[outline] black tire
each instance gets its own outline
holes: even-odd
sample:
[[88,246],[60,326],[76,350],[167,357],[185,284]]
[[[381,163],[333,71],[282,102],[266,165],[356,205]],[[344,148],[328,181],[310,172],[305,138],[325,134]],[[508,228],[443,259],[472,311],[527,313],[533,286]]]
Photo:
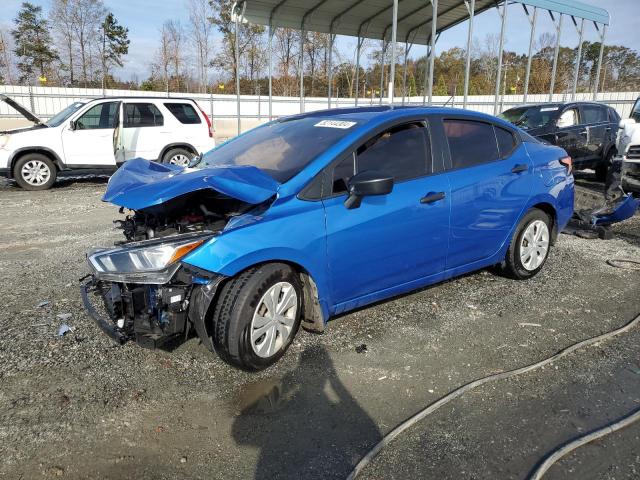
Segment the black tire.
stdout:
[[612,160],[615,152],[613,148],[611,148],[604,159],[602,161],[595,169],[595,176],[598,181],[605,182],[607,178],[608,173],[612,165]]
[[[511,278],[521,280],[527,279],[536,275],[544,266],[548,258],[551,247],[552,221],[546,213],[538,209],[533,208],[523,217],[515,231],[503,262],[500,266],[501,273]],[[534,222],[539,220],[543,221],[547,226],[549,241],[547,250],[541,263],[537,268],[530,270],[525,267],[521,259],[521,247],[524,234],[527,228]]]
[[[18,185],[25,190],[45,190],[50,188],[55,183],[57,175],[57,169],[52,160],[43,154],[35,153],[28,153],[19,158],[14,165],[13,176]],[[33,178],[29,178],[24,176],[23,168],[31,162],[32,165],[37,165],[44,169],[48,169],[48,179],[42,183],[38,183]]]
[[[162,163],[172,163],[172,159],[177,156],[182,156],[187,157],[190,161],[196,155],[189,150],[185,148],[172,148],[167,151],[161,159]],[[186,166],[185,164],[180,166]]]
[[[225,283],[221,290],[215,306],[212,321],[213,340],[216,351],[221,358],[232,365],[247,370],[261,370],[277,362],[285,353],[299,329],[303,304],[303,288],[298,274],[289,265],[278,263],[269,263],[245,271]],[[292,328],[288,337],[276,353],[268,357],[261,357],[255,352],[251,342],[252,319],[264,295],[268,290],[279,282],[287,282],[292,285],[295,291],[297,300],[297,308]]]

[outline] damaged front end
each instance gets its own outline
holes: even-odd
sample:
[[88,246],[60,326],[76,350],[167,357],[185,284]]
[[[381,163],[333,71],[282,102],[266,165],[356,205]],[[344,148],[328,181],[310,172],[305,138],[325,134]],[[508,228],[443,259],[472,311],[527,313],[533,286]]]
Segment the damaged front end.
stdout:
[[124,239],[111,248],[94,249],[88,253],[87,258],[91,273],[81,280],[81,293],[86,310],[104,332],[120,344],[132,339],[142,346],[150,348],[168,346],[186,338],[193,328],[207,348],[213,351],[213,345],[205,323],[208,310],[223,276],[182,262],[192,251],[212,244],[232,220],[246,214],[255,216],[268,207],[276,192],[277,182],[253,167],[233,167],[190,171],[143,160],[133,160],[128,162],[112,176],[103,199],[121,207],[120,212],[126,218],[114,222],[123,233]]
[[208,348],[212,348],[204,324],[206,313],[222,276],[190,267],[180,262],[181,257],[213,238],[213,232],[199,232],[131,243],[112,249],[99,249],[91,251],[87,256],[92,272],[82,280],[81,292],[85,308],[104,333],[120,344],[132,339],[143,347],[154,348],[172,345],[188,336],[192,324]]

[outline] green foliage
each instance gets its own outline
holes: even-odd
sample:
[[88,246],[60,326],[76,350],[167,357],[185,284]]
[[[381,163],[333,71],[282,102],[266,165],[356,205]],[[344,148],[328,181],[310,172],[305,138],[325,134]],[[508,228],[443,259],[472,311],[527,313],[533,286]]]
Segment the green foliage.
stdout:
[[50,71],[53,63],[58,57],[52,45],[52,41],[47,20],[42,16],[42,8],[29,2],[23,2],[17,16],[14,20],[15,28],[11,33],[14,39],[15,45],[14,52],[18,58],[17,66],[20,73],[19,82],[28,82],[33,80],[36,74],[43,77]]
[[108,72],[108,67],[112,65],[123,66],[122,57],[128,54],[130,41],[128,37],[128,28],[121,26],[117,21],[112,13],[108,13],[102,24],[103,36],[103,57]]

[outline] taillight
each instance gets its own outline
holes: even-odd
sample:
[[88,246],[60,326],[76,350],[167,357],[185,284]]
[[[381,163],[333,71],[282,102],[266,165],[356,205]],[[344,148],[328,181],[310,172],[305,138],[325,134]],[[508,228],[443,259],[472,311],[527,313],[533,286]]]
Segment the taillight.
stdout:
[[570,156],[566,156],[559,159],[559,162],[567,168],[567,173],[571,175],[572,169],[572,159]]
[[212,123],[208,116],[202,109],[198,104],[198,108],[204,117],[206,121],[207,124],[209,137],[213,138],[213,135],[214,131],[212,125]]

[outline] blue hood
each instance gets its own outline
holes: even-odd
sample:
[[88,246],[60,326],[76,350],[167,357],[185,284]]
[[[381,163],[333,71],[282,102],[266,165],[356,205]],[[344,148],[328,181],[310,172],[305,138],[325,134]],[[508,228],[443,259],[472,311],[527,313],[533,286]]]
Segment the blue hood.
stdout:
[[230,197],[252,204],[259,204],[273,196],[280,184],[254,166],[222,166],[191,170],[168,164],[163,164],[142,159],[134,159],[127,162],[114,173],[109,182],[102,200],[120,206],[134,210],[138,210],[161,204],[176,197],[192,192],[205,189],[211,189]]

